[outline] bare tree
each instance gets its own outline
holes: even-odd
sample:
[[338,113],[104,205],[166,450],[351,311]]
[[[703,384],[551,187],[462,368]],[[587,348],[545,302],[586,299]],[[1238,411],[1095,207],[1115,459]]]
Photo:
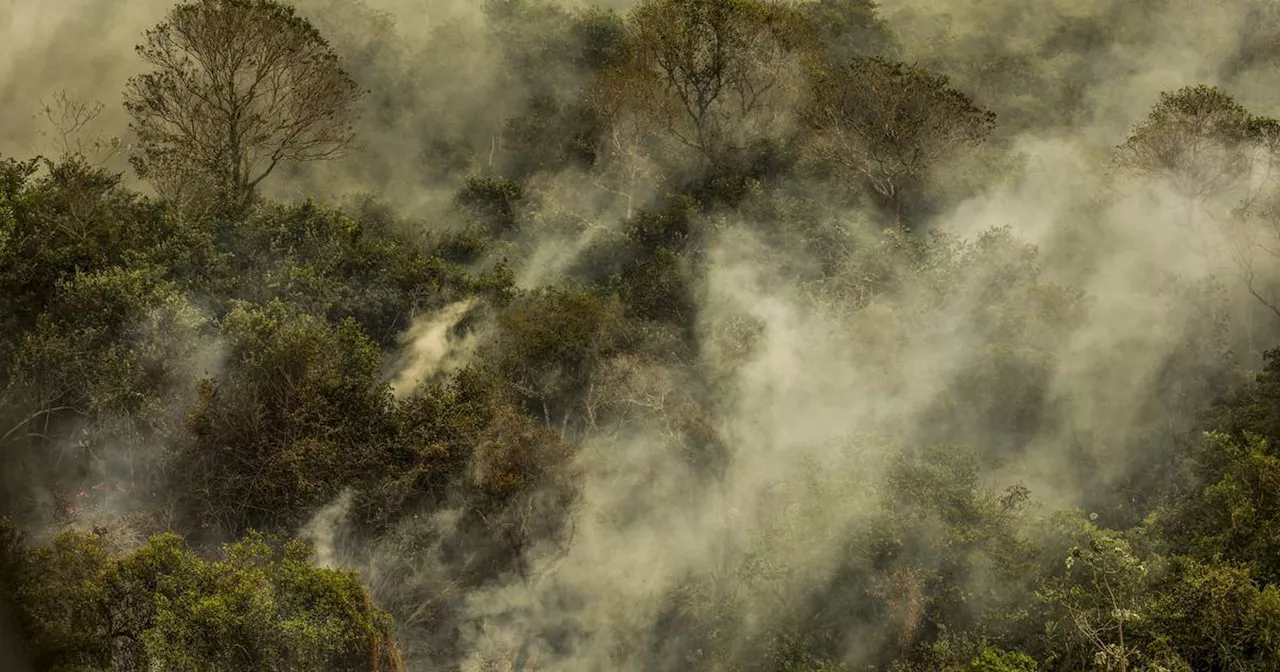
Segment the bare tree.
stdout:
[[592,108],[606,125],[606,131],[599,140],[601,159],[599,167],[592,177],[592,185],[622,200],[624,219],[631,219],[637,206],[637,200],[646,185],[654,185],[662,179],[662,172],[657,164],[648,153],[654,133],[660,130],[648,115],[638,114],[633,104],[635,100],[624,76],[605,76],[596,82],[588,95]]
[[807,147],[810,156],[833,168],[837,175],[864,183],[886,200],[900,224],[903,204],[908,200],[910,186],[925,176],[938,160],[959,147],[981,143],[994,127],[995,114],[976,105],[967,95],[951,87],[946,76],[933,74],[917,66],[873,57],[858,57],[847,65],[818,72],[814,82],[813,101],[807,115],[814,132]]
[[64,157],[78,156],[93,166],[101,166],[119,154],[122,148],[120,139],[116,137],[104,137],[101,132],[90,135],[90,128],[105,109],[101,102],[91,103],[74,98],[65,90],[59,90],[53,96],[51,101],[41,101],[41,112],[51,131],[41,133],[52,142],[54,150]]
[[195,191],[216,191],[244,204],[259,185],[281,162],[322,160],[337,156],[353,139],[353,106],[364,94],[343,70],[334,51],[314,27],[287,5],[271,0],[199,0],[173,8],[166,20],[147,32],[137,52],[154,70],[130,80],[125,91],[125,105],[140,143],[131,160],[140,177],[151,182],[166,197],[181,199]]

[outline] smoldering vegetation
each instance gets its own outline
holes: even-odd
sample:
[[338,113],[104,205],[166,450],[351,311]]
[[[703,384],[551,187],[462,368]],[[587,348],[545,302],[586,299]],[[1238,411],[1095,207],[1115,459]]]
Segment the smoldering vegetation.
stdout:
[[998,0],[642,0],[638,2],[297,0],[297,15],[325,39],[363,95],[352,112],[353,143],[328,161],[282,162],[243,202],[180,160],[171,173],[206,189],[192,202],[171,197],[129,168],[146,141],[120,99],[127,81],[148,71],[132,48],[174,8],[169,1],[80,0],[39,8],[13,0],[0,13],[0,196],[1,589],[33,669],[764,670],[1280,670],[1280,473],[1276,343],[1280,336],[1280,112],[1280,12],[1263,0]]

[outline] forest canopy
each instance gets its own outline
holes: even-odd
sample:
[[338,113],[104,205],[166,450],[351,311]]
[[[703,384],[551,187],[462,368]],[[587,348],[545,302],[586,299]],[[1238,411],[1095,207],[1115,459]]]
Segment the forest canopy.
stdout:
[[[1280,670],[1280,171],[1280,12],[1263,0],[1040,3],[951,0],[714,0],[407,2],[396,0],[85,0],[41,23],[24,8],[1,9],[0,148],[0,668],[19,670],[618,670],[970,672]],[[105,74],[86,82],[60,53],[99,61]]]

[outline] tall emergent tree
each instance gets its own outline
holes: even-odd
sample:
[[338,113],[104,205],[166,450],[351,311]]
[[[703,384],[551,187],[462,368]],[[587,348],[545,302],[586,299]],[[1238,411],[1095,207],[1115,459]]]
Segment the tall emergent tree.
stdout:
[[1280,258],[1280,191],[1272,175],[1280,163],[1280,120],[1254,115],[1222,89],[1202,84],[1162,93],[1146,119],[1133,126],[1124,142],[1115,149],[1116,163],[1135,175],[1163,181],[1186,200],[1184,227],[1198,233],[1209,231],[1215,240],[1220,233],[1249,293],[1270,311],[1280,316],[1275,259]]
[[134,119],[131,127],[138,136],[138,147],[131,160],[140,177],[152,183],[163,196],[179,200],[211,191],[246,203],[260,183],[282,162],[322,160],[338,155],[352,140],[353,107],[364,93],[341,67],[337,55],[316,29],[289,6],[275,0],[195,0],[175,7],[163,22],[147,32],[137,52],[154,69],[129,81],[125,93],[125,107]]
[[1180,193],[1193,200],[1199,200],[1227,191],[1243,183],[1253,164],[1248,148],[1261,128],[1251,114],[1222,89],[1198,84],[1162,94],[1147,118],[1133,127],[1123,143],[1117,149],[1117,160],[1124,166],[1141,175],[1164,179]]

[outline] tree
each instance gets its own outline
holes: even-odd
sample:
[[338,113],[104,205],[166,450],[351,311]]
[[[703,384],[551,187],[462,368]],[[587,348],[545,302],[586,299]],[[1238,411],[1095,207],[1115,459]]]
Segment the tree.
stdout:
[[0,492],[38,501],[39,497],[29,497],[33,480],[39,480],[58,497],[81,489],[105,496],[125,493],[142,501],[155,491],[156,463],[175,433],[175,411],[187,381],[186,367],[199,347],[203,316],[168,283],[157,280],[145,269],[118,269],[84,274],[64,284],[31,330],[24,333],[3,373],[7,385],[0,398],[0,449],[7,455],[6,476]]
[[864,182],[877,194],[884,198],[899,224],[902,220],[902,209],[914,195],[911,191],[941,157],[960,147],[982,143],[994,126],[995,114],[976,105],[969,96],[951,87],[947,76],[935,74],[920,67],[877,57],[858,57],[846,65],[817,72],[814,83],[814,98],[807,115],[813,134],[807,147],[813,158],[832,167],[838,176]]
[[619,301],[588,291],[559,288],[520,295],[498,316],[499,334],[494,343],[493,360],[531,415],[540,416],[547,426],[560,429],[565,433],[582,419],[576,416],[591,385],[592,372],[603,361],[635,340]]
[[501,51],[499,80],[509,92],[521,92],[522,101],[512,101],[515,106],[492,147],[497,150],[490,156],[490,167],[518,181],[539,172],[556,172],[570,166],[589,167],[596,155],[594,139],[599,133],[599,120],[581,94],[582,87],[595,79],[602,69],[611,63],[622,35],[622,18],[612,10],[584,9],[572,11],[548,0],[486,0],[483,6],[491,38]]
[[166,20],[147,32],[137,52],[154,70],[129,80],[125,93],[125,107],[134,119],[131,127],[138,137],[138,151],[130,158],[140,177],[152,183],[163,196],[179,200],[211,191],[231,197],[234,202],[247,202],[256,188],[280,163],[313,161],[335,157],[352,141],[353,106],[364,94],[341,68],[336,54],[311,24],[296,15],[292,8],[274,0],[199,0],[173,8]]
[[1214,559],[1202,561],[1191,558],[1175,556],[1168,562],[1150,609],[1150,628],[1159,633],[1188,669],[1245,669],[1274,670],[1280,663],[1280,642],[1275,641],[1278,592],[1272,584],[1260,589],[1248,568]]
[[388,616],[375,606],[355,574],[313,566],[313,550],[296,539],[277,545],[256,534],[223,547],[220,559],[206,560],[196,555],[174,534],[156,535],[145,545],[121,557],[112,557],[97,534],[67,531],[47,545],[18,553],[14,578],[21,608],[20,619],[40,669],[187,670],[257,669],[288,670],[398,671],[403,669]]
[[1131,632],[1126,644],[1126,633],[1139,625],[1147,616],[1145,587],[1148,569],[1125,538],[1082,521],[1074,521],[1076,544],[1070,548],[1065,559],[1065,573],[1047,578],[1039,593],[1062,611],[1062,621],[1073,625],[1083,649],[1091,657],[1096,668],[1110,672],[1137,669],[1145,654],[1134,644]]
[[[1136,174],[1165,181],[1189,201],[1184,225],[1194,233],[1197,221],[1208,221],[1217,226],[1248,292],[1269,310],[1280,316],[1280,305],[1274,297],[1274,276],[1259,267],[1259,260],[1280,258],[1280,193],[1271,177],[1280,153],[1280,121],[1252,114],[1220,88],[1198,85],[1163,93],[1146,119],[1134,127],[1116,152],[1117,163]],[[1207,217],[1195,218],[1205,203],[1231,208],[1229,214],[1210,210]]]
[[[1273,584],[1280,576],[1280,497],[1275,486],[1280,482],[1280,460],[1268,439],[1243,428],[1239,438],[1225,431],[1208,432],[1193,457],[1192,470],[1203,489],[1164,514],[1160,520],[1165,537],[1182,549],[1202,558],[1220,558],[1230,562],[1247,563],[1260,580]],[[1252,414],[1247,404],[1264,395],[1256,392],[1245,397],[1244,407],[1233,411],[1241,415]],[[1264,427],[1272,418],[1254,417],[1240,424]]]
[[388,415],[389,389],[377,378],[381,359],[376,347],[352,319],[335,326],[274,299],[263,307],[237,303],[221,324],[229,345],[226,364],[219,375],[197,381],[198,400],[186,417],[190,439],[175,459],[172,486],[180,512],[189,517],[193,529],[206,528],[235,535],[250,527],[273,530],[300,524],[307,509],[336,497],[343,487],[361,482],[380,464],[393,428]]
[[95,166],[100,166],[118,155],[122,149],[120,137],[105,137],[99,132],[89,135],[105,106],[99,102],[91,103],[71,97],[66,90],[59,90],[53,96],[52,102],[42,102],[42,115],[48,124],[49,130],[43,133],[54,150],[64,159],[78,156]]
[[794,94],[801,58],[807,44],[807,25],[798,13],[776,0],[646,0],[627,16],[622,62],[604,76],[624,80],[621,90],[630,94],[628,108],[655,122],[676,145],[695,151],[702,161],[716,167],[724,164],[734,152],[752,142],[770,138],[788,122],[788,92]]
[[655,183],[661,180],[662,172],[647,151],[655,134],[662,129],[652,118],[635,112],[635,94],[625,76],[599,77],[587,94],[591,109],[602,120],[603,132],[598,140],[597,165],[592,181],[595,186],[621,199],[624,220],[632,219],[637,207],[637,199],[646,183]]
[[1180,193],[1194,200],[1205,198],[1239,184],[1251,168],[1247,154],[1241,151],[1254,130],[1253,116],[1220,88],[1199,85],[1161,93],[1159,101],[1144,121],[1136,125],[1118,149],[1117,158],[1122,165],[1142,175],[1165,179]]
[[885,21],[878,16],[878,3],[874,0],[814,0],[800,4],[800,9],[821,42],[826,62],[834,64],[845,63],[858,56],[894,56],[899,50],[898,43]]

